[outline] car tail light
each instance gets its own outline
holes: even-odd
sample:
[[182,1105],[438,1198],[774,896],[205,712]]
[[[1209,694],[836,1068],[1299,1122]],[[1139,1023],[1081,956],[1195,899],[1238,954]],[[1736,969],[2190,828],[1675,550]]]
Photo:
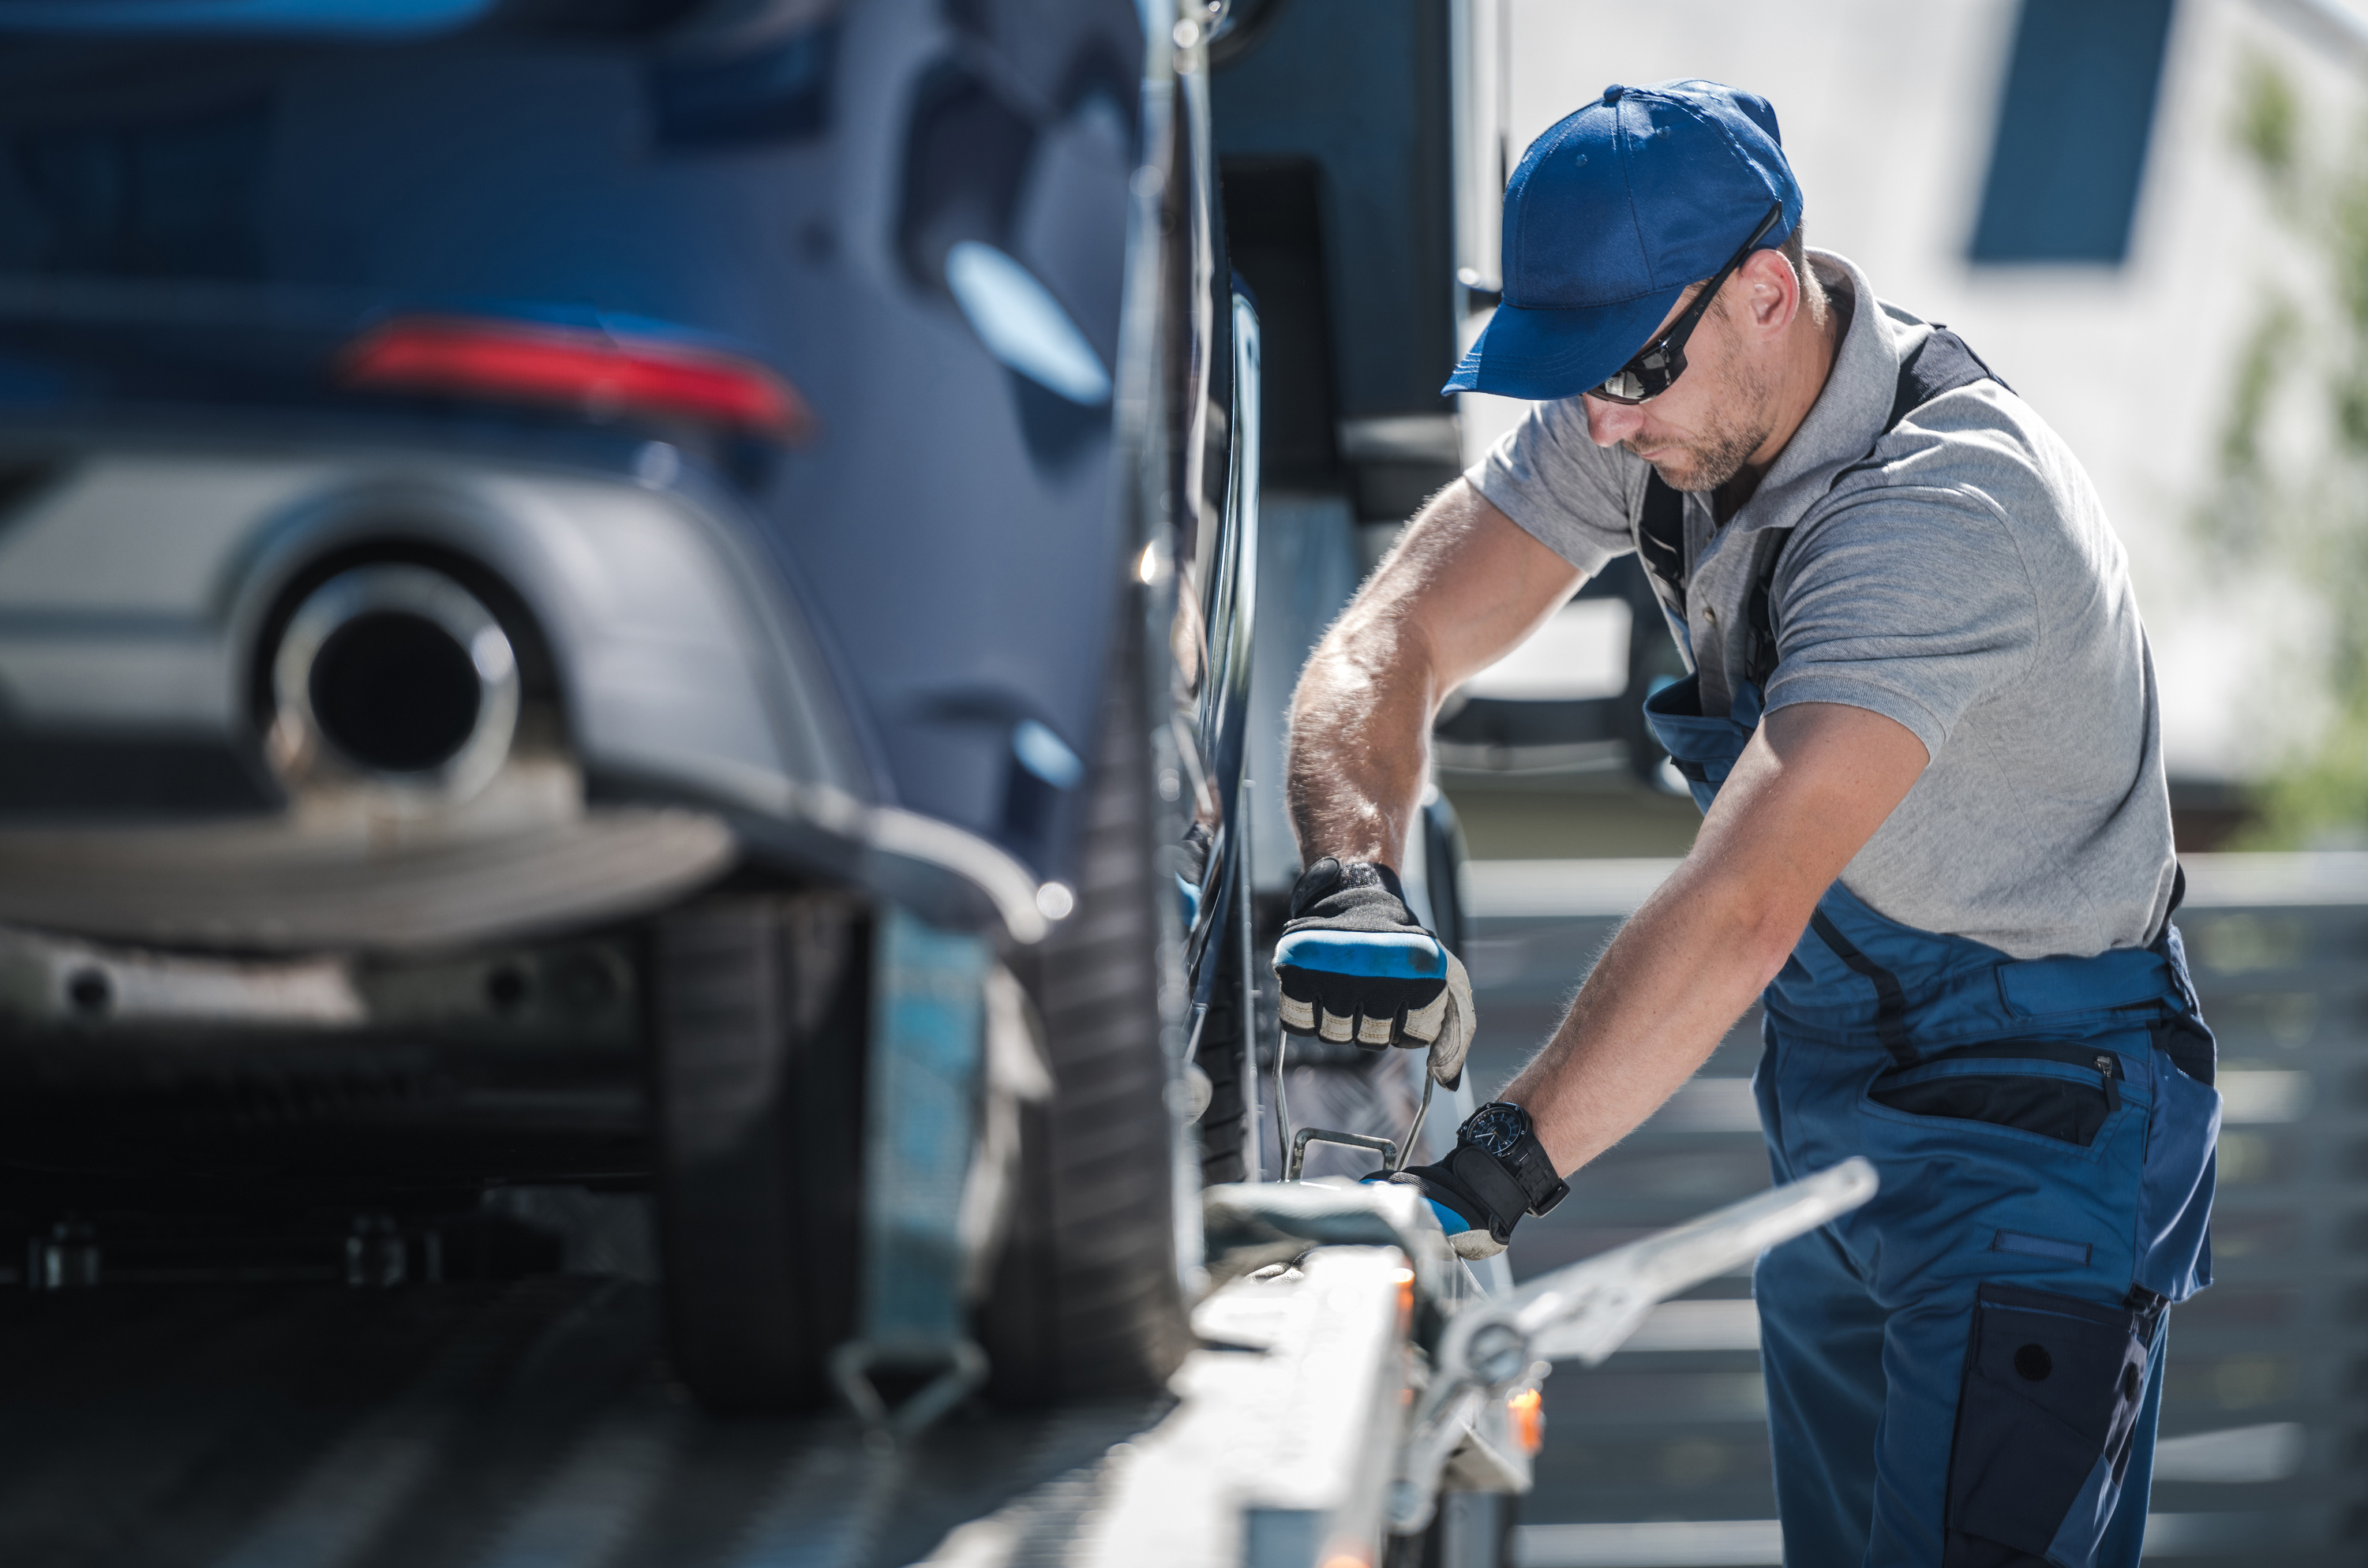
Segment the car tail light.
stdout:
[[409,316],[387,321],[356,340],[340,358],[339,379],[346,386],[367,391],[438,394],[573,408],[598,416],[633,415],[694,419],[792,443],[811,432],[812,415],[792,386],[763,366],[733,356],[661,340],[522,322],[454,317]]

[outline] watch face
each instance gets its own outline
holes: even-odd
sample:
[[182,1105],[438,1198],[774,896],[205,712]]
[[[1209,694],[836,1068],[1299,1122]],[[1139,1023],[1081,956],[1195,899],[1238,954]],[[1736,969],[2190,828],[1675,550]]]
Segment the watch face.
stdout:
[[1529,1118],[1521,1108],[1508,1102],[1493,1102],[1479,1108],[1465,1123],[1461,1133],[1461,1141],[1501,1159],[1508,1158],[1530,1131]]

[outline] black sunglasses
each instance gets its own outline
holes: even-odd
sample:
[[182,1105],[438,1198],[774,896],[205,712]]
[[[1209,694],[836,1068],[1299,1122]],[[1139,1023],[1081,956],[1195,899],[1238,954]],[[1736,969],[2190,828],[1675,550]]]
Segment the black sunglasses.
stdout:
[[1702,290],[1689,309],[1660,336],[1645,347],[1619,370],[1585,394],[1611,402],[1631,405],[1644,403],[1666,392],[1685,370],[1684,346],[1719,289],[1780,221],[1783,210],[1780,200],[1769,211],[1740,247]]

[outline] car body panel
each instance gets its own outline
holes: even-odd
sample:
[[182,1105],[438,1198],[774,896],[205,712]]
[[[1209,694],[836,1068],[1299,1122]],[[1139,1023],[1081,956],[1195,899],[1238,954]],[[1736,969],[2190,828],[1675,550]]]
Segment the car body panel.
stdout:
[[[335,533],[316,518],[370,487],[442,484],[438,508],[507,521],[410,525],[490,549],[552,639],[589,773],[612,786],[779,817],[801,812],[799,788],[888,804],[950,824],[1049,879],[1062,874],[1074,802],[1027,768],[1014,743],[1023,723],[1089,752],[1114,589],[1135,550],[1113,486],[1110,400],[1064,398],[997,358],[991,330],[948,286],[945,257],[959,244],[989,244],[1033,278],[1106,366],[1116,366],[1140,94],[1141,19],[1126,0],[1035,9],[880,0],[861,6],[774,7],[741,32],[493,27],[424,40],[24,39],[10,47],[0,123],[0,435],[35,442],[100,410],[115,430],[144,424],[218,460],[200,500],[126,439],[81,480],[82,519],[51,514],[23,540],[24,590],[93,616],[197,616],[229,557]],[[637,421],[372,397],[338,384],[339,352],[389,312],[422,309],[668,340],[738,356],[785,377],[814,415],[813,439],[794,448]],[[23,723],[212,733],[242,725],[247,650],[164,622],[113,640],[76,628],[9,627],[0,671]],[[418,445],[383,478],[308,472],[341,431],[380,429]],[[697,499],[698,527],[667,522],[618,474],[645,438],[666,446],[665,488]],[[138,585],[87,574],[98,557],[189,511]],[[279,434],[286,455],[254,469],[217,432],[244,416]],[[427,475],[488,451],[541,476]],[[261,546],[246,536],[257,513],[292,520]]]

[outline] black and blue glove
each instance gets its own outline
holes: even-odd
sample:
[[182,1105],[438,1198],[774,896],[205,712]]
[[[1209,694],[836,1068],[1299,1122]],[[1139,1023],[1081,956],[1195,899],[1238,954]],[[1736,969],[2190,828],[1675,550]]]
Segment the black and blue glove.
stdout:
[[1565,1199],[1568,1192],[1521,1107],[1501,1100],[1480,1107],[1459,1129],[1455,1147],[1440,1163],[1374,1175],[1364,1179],[1415,1187],[1429,1200],[1454,1251],[1463,1258],[1483,1259],[1504,1250],[1516,1221],[1524,1215],[1544,1215]]
[[1392,1047],[1427,1050],[1431,1075],[1449,1089],[1458,1085],[1476,1022],[1469,983],[1460,960],[1412,917],[1398,876],[1388,866],[1325,857],[1307,869],[1293,887],[1290,914],[1272,961],[1281,984],[1281,1022],[1286,1031],[1377,1051]]

